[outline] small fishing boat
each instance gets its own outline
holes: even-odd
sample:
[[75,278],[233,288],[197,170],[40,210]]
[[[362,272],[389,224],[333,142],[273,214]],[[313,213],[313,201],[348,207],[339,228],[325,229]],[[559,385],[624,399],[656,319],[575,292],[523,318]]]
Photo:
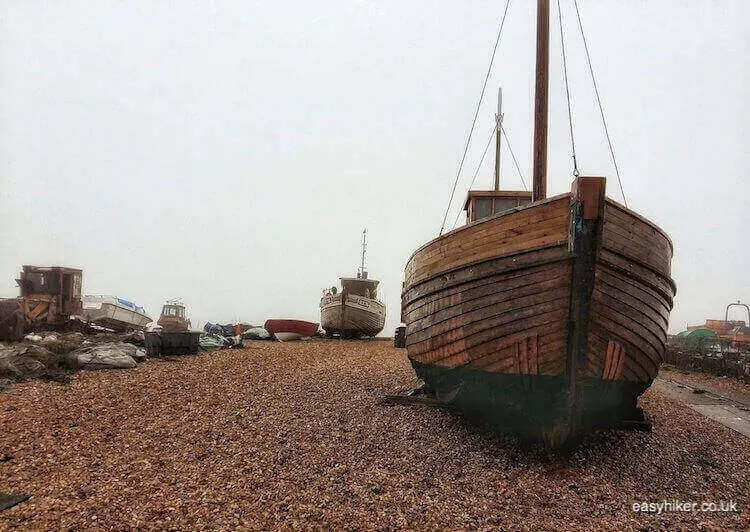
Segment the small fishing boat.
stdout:
[[311,322],[293,319],[268,319],[263,327],[279,341],[286,341],[297,340],[301,338],[310,337],[316,334],[319,328],[318,323]]
[[386,312],[385,305],[378,299],[377,292],[379,281],[368,278],[368,273],[365,267],[366,233],[366,228],[363,233],[361,265],[358,270],[356,278],[340,278],[341,286],[340,291],[335,287],[325,290],[320,302],[321,316],[321,326],[329,336],[338,336],[346,338],[375,337],[384,327]]
[[152,318],[145,312],[144,308],[122,298],[108,295],[84,295],[82,305],[83,309],[82,316],[85,321],[118,331],[141,330],[145,328],[148,323],[152,322]]
[[[402,320],[406,327],[407,355],[418,377],[425,383],[421,391],[481,422],[555,446],[574,442],[584,431],[597,427],[646,425],[636,400],[653,382],[666,349],[668,320],[677,288],[669,274],[674,245],[664,231],[629,208],[605,196],[604,177],[579,177],[575,168],[571,192],[546,198],[549,0],[537,0],[537,57],[533,192],[500,190],[497,164],[494,190],[470,191],[465,204],[468,224],[430,241],[413,253],[406,265],[402,296]],[[498,150],[502,125],[495,124]]]
[[190,318],[187,318],[185,306],[179,298],[169,300],[163,305],[160,318],[157,323],[165,332],[181,332],[188,331],[191,326]]

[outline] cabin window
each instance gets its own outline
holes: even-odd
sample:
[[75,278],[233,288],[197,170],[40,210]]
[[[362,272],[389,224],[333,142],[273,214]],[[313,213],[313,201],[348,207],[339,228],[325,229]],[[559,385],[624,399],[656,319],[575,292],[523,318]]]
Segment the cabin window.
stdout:
[[488,217],[492,215],[492,204],[493,202],[492,198],[485,198],[481,197],[475,199],[475,213],[474,220],[477,220]]
[[77,274],[73,276],[73,297],[77,298],[81,296],[81,290],[82,282],[81,275]]
[[494,204],[493,213],[500,213],[516,208],[519,204],[518,198],[494,198]]
[[466,206],[467,216],[467,222],[471,222],[483,219],[493,215],[505,213],[531,202],[530,194],[519,191],[470,191],[468,197]]
[[42,272],[32,272],[25,275],[25,284],[30,293],[54,293],[57,288],[56,276],[47,274]]

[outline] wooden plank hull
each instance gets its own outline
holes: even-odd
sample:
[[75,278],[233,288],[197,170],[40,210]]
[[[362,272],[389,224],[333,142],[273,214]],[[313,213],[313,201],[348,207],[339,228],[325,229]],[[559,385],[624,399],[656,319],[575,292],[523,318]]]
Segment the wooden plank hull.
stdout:
[[337,294],[329,294],[322,298],[320,303],[321,313],[321,326],[328,334],[350,338],[365,337],[374,337],[383,329],[385,322],[385,305],[378,300],[361,296],[348,295],[345,291]]
[[473,415],[478,415],[508,430],[536,435],[553,443],[569,439],[591,426],[610,425],[640,416],[635,400],[653,382],[666,347],[666,332],[676,286],[670,278],[672,243],[660,229],[631,211],[604,197],[604,178],[578,178],[572,192],[476,222],[438,238],[414,252],[406,267],[402,306],[408,356],[418,376],[439,396]]
[[318,330],[318,324],[302,320],[290,319],[270,319],[265,322],[264,327],[268,332],[281,341],[288,341],[306,337],[310,337],[316,334]]

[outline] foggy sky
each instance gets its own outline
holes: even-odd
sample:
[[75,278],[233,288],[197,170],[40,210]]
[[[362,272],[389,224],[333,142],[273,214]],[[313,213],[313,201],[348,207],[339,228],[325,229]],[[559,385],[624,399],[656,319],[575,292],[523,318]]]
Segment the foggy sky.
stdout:
[[[183,297],[195,327],[207,321],[262,323],[267,317],[296,317],[318,322],[320,291],[357,271],[362,227],[369,229],[367,262],[371,277],[379,279],[388,314],[385,335],[398,324],[403,266],[413,250],[437,235],[504,6],[504,1],[414,1],[221,2],[5,0],[0,7],[0,296],[17,296],[15,279],[22,264],[65,265],[84,269],[84,293],[119,295],[145,306],[155,319],[165,298]],[[675,244],[673,276],[679,288],[669,330],[723,316],[725,304],[736,299],[750,300],[750,254],[747,243],[750,122],[748,75],[750,3],[740,0],[583,0],[579,2],[629,206],[664,228]],[[497,86],[503,85],[505,124],[527,183],[531,173],[535,1],[513,0],[467,162],[448,219],[452,226],[493,125]],[[562,0],[577,149],[582,174],[608,176],[608,194],[622,202],[595,103],[571,0]],[[556,11],[553,1],[551,47],[549,194],[568,191],[572,177]],[[517,189],[522,185],[505,150],[502,161],[504,187]],[[491,187],[492,157],[490,153],[473,188]]]

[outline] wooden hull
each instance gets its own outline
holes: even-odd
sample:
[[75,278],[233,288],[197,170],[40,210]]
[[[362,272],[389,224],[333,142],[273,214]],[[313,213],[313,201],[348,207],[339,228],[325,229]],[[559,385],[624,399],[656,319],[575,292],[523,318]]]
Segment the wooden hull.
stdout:
[[310,337],[317,333],[318,329],[318,324],[301,320],[287,319],[270,319],[265,322],[264,327],[267,331],[276,337],[279,341],[286,341],[295,340],[304,337]]
[[359,296],[353,296],[344,292],[336,294],[330,294],[323,297],[320,304],[321,312],[321,326],[328,334],[351,338],[376,336],[384,328],[386,311],[384,304],[378,300]]
[[555,442],[569,439],[588,427],[613,425],[640,416],[635,400],[653,381],[666,348],[666,333],[675,287],[670,277],[672,243],[660,229],[631,211],[604,197],[603,178],[578,178],[572,192],[473,223],[434,240],[413,253],[406,267],[401,317],[406,326],[407,355],[419,377],[442,398],[472,414],[512,432],[520,432]]

